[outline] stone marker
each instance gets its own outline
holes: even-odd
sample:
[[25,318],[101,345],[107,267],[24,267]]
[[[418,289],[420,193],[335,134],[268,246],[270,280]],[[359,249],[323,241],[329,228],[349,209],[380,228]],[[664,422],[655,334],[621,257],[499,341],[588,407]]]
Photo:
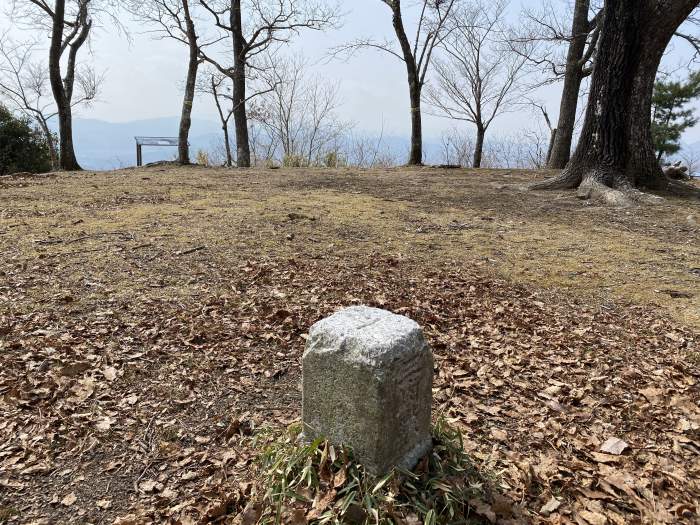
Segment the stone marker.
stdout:
[[303,359],[303,421],[305,438],[312,439],[322,436],[334,443],[352,447],[357,458],[371,474],[382,475],[397,465],[410,470],[431,447],[431,411],[433,368],[432,354],[417,323],[405,317],[382,310],[363,306],[348,308],[312,325]]

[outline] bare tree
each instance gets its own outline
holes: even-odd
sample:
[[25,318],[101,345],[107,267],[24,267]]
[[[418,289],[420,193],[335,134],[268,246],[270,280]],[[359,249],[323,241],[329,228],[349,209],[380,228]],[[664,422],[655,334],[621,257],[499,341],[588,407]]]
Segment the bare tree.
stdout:
[[215,70],[210,70],[198,81],[198,89],[200,92],[211,96],[215,104],[220,121],[223,134],[223,146],[225,155],[224,166],[231,167],[234,163],[234,158],[232,152],[229,130],[229,123],[234,111],[233,99],[231,93],[231,88],[226,83],[231,79]]
[[700,170],[700,152],[692,148],[685,148],[678,153],[678,156],[682,162],[683,165],[687,167],[688,171],[687,172],[689,176],[693,177],[697,175]]
[[262,67],[257,61],[260,56],[268,52],[274,47],[288,42],[303,29],[322,30],[333,26],[339,20],[339,11],[337,6],[327,4],[321,0],[256,0],[244,3],[240,0],[198,0],[211,16],[218,31],[218,40],[229,42],[225,55],[213,53],[200,48],[200,56],[232,81],[232,91],[238,167],[247,167],[251,166],[250,142],[248,125],[247,104],[252,97],[247,94],[247,82],[256,79],[254,73]]
[[477,168],[481,166],[485,135],[495,118],[505,112],[511,110],[526,89],[522,81],[526,72],[524,65],[526,60],[523,55],[513,53],[503,43],[502,26],[508,1],[504,0],[488,3],[478,0],[467,7],[455,10],[447,22],[448,31],[440,46],[445,56],[435,61],[436,82],[428,86],[426,100],[440,114],[453,119],[473,123],[476,127],[476,140],[474,149],[473,166]]
[[443,132],[441,137],[442,163],[446,165],[467,167],[473,162],[474,144],[470,137],[456,128]]
[[[521,54],[531,65],[540,70],[544,77],[543,83],[552,83],[564,80],[557,125],[553,130],[553,139],[548,163],[550,168],[563,168],[569,159],[576,122],[580,92],[583,80],[591,74],[602,23],[602,11],[598,2],[589,0],[575,0],[571,19],[562,15],[561,9],[556,7],[550,2],[543,3],[536,11],[530,8],[523,10],[521,16],[526,22],[514,31],[510,38],[514,52]],[[566,45],[566,53],[562,54],[560,50],[562,45]],[[531,44],[523,47],[525,43]]]
[[178,163],[183,164],[190,164],[189,145],[189,134],[196,87],[197,74],[200,63],[199,48],[208,44],[200,43],[195,24],[192,0],[127,0],[124,4],[125,9],[141,20],[157,28],[155,34],[157,38],[169,38],[181,43],[188,48],[188,63],[178,136]]
[[308,64],[303,57],[296,57],[286,60],[276,57],[270,62],[270,67],[265,74],[265,93],[256,100],[253,118],[266,130],[271,142],[278,144],[283,162],[307,166],[323,164],[323,156],[337,154],[337,146],[352,124],[340,120],[336,112],[340,105],[338,85],[312,76],[308,72]]
[[[34,42],[15,43],[5,36],[0,36],[0,95],[17,110],[36,122],[44,135],[49,148],[52,169],[58,169],[59,159],[54,135],[50,127],[50,122],[57,114],[55,103],[52,98],[46,65],[35,59],[38,49],[38,44]],[[77,94],[72,102],[72,106],[83,105],[87,106],[96,98],[102,78],[89,67],[85,67],[76,71]]]
[[46,30],[49,34],[48,76],[56,106],[59,125],[59,139],[60,149],[59,162],[60,168],[67,170],[81,170],[75,155],[72,133],[72,112],[76,82],[79,81],[78,68],[78,53],[88,40],[96,17],[107,12],[111,4],[110,0],[56,0],[52,2],[45,0],[13,0],[13,16],[22,23]]
[[370,38],[359,39],[333,49],[333,55],[350,57],[355,51],[364,48],[376,49],[387,53],[403,62],[406,66],[410,100],[411,122],[411,144],[408,165],[421,165],[423,160],[422,119],[421,104],[422,92],[435,50],[447,33],[446,23],[458,0],[421,0],[416,7],[419,8],[415,33],[409,38],[405,24],[401,0],[379,0],[391,8],[393,28],[399,45],[399,50],[391,41],[376,41]]

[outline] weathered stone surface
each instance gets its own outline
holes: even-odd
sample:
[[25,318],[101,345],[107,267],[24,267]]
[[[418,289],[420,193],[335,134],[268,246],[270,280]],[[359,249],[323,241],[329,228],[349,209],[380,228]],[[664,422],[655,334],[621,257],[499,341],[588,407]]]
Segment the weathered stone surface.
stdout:
[[305,436],[310,439],[322,436],[335,443],[351,446],[357,457],[370,473],[381,475],[395,466],[411,469],[431,447],[431,412],[433,365],[432,355],[418,324],[406,317],[370,307],[352,307],[341,311],[317,323],[311,328],[303,361],[303,419]]

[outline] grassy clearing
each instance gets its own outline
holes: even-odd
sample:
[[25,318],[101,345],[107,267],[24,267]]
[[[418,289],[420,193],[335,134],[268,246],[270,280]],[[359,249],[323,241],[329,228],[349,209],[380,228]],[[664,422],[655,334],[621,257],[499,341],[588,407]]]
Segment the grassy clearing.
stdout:
[[[109,262],[103,250],[115,239],[106,233],[119,231],[136,235],[134,243],[153,243],[142,249],[151,254],[161,245],[185,249],[193,244],[206,245],[210,253],[228,260],[262,253],[289,257],[302,248],[312,257],[332,253],[350,257],[375,250],[425,261],[450,260],[509,278],[584,296],[599,303],[621,301],[658,306],[683,323],[700,328],[700,205],[672,198],[660,206],[621,210],[593,206],[566,192],[529,193],[521,189],[532,175],[503,171],[390,170],[378,172],[338,170],[285,170],[242,172],[196,168],[157,168],[149,170],[59,176],[39,183],[10,181],[2,190],[0,205],[0,239],[14,245],[9,252],[32,257],[64,257],[94,248],[90,258]],[[289,220],[289,213],[301,214],[318,220]],[[43,237],[65,241],[55,245],[39,244]],[[86,236],[90,238],[68,244],[64,242]]]

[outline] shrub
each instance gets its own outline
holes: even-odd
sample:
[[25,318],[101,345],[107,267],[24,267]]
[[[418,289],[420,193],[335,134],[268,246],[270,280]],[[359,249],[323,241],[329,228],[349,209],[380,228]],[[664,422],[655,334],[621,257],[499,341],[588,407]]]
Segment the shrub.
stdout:
[[201,149],[197,151],[196,158],[196,164],[204,166],[210,166],[209,156],[207,152]]
[[40,173],[50,171],[51,167],[49,148],[42,134],[31,126],[29,119],[16,117],[4,106],[0,105],[0,175],[22,172]]
[[306,167],[306,162],[303,156],[299,155],[285,155],[283,159],[283,167],[296,168]]

